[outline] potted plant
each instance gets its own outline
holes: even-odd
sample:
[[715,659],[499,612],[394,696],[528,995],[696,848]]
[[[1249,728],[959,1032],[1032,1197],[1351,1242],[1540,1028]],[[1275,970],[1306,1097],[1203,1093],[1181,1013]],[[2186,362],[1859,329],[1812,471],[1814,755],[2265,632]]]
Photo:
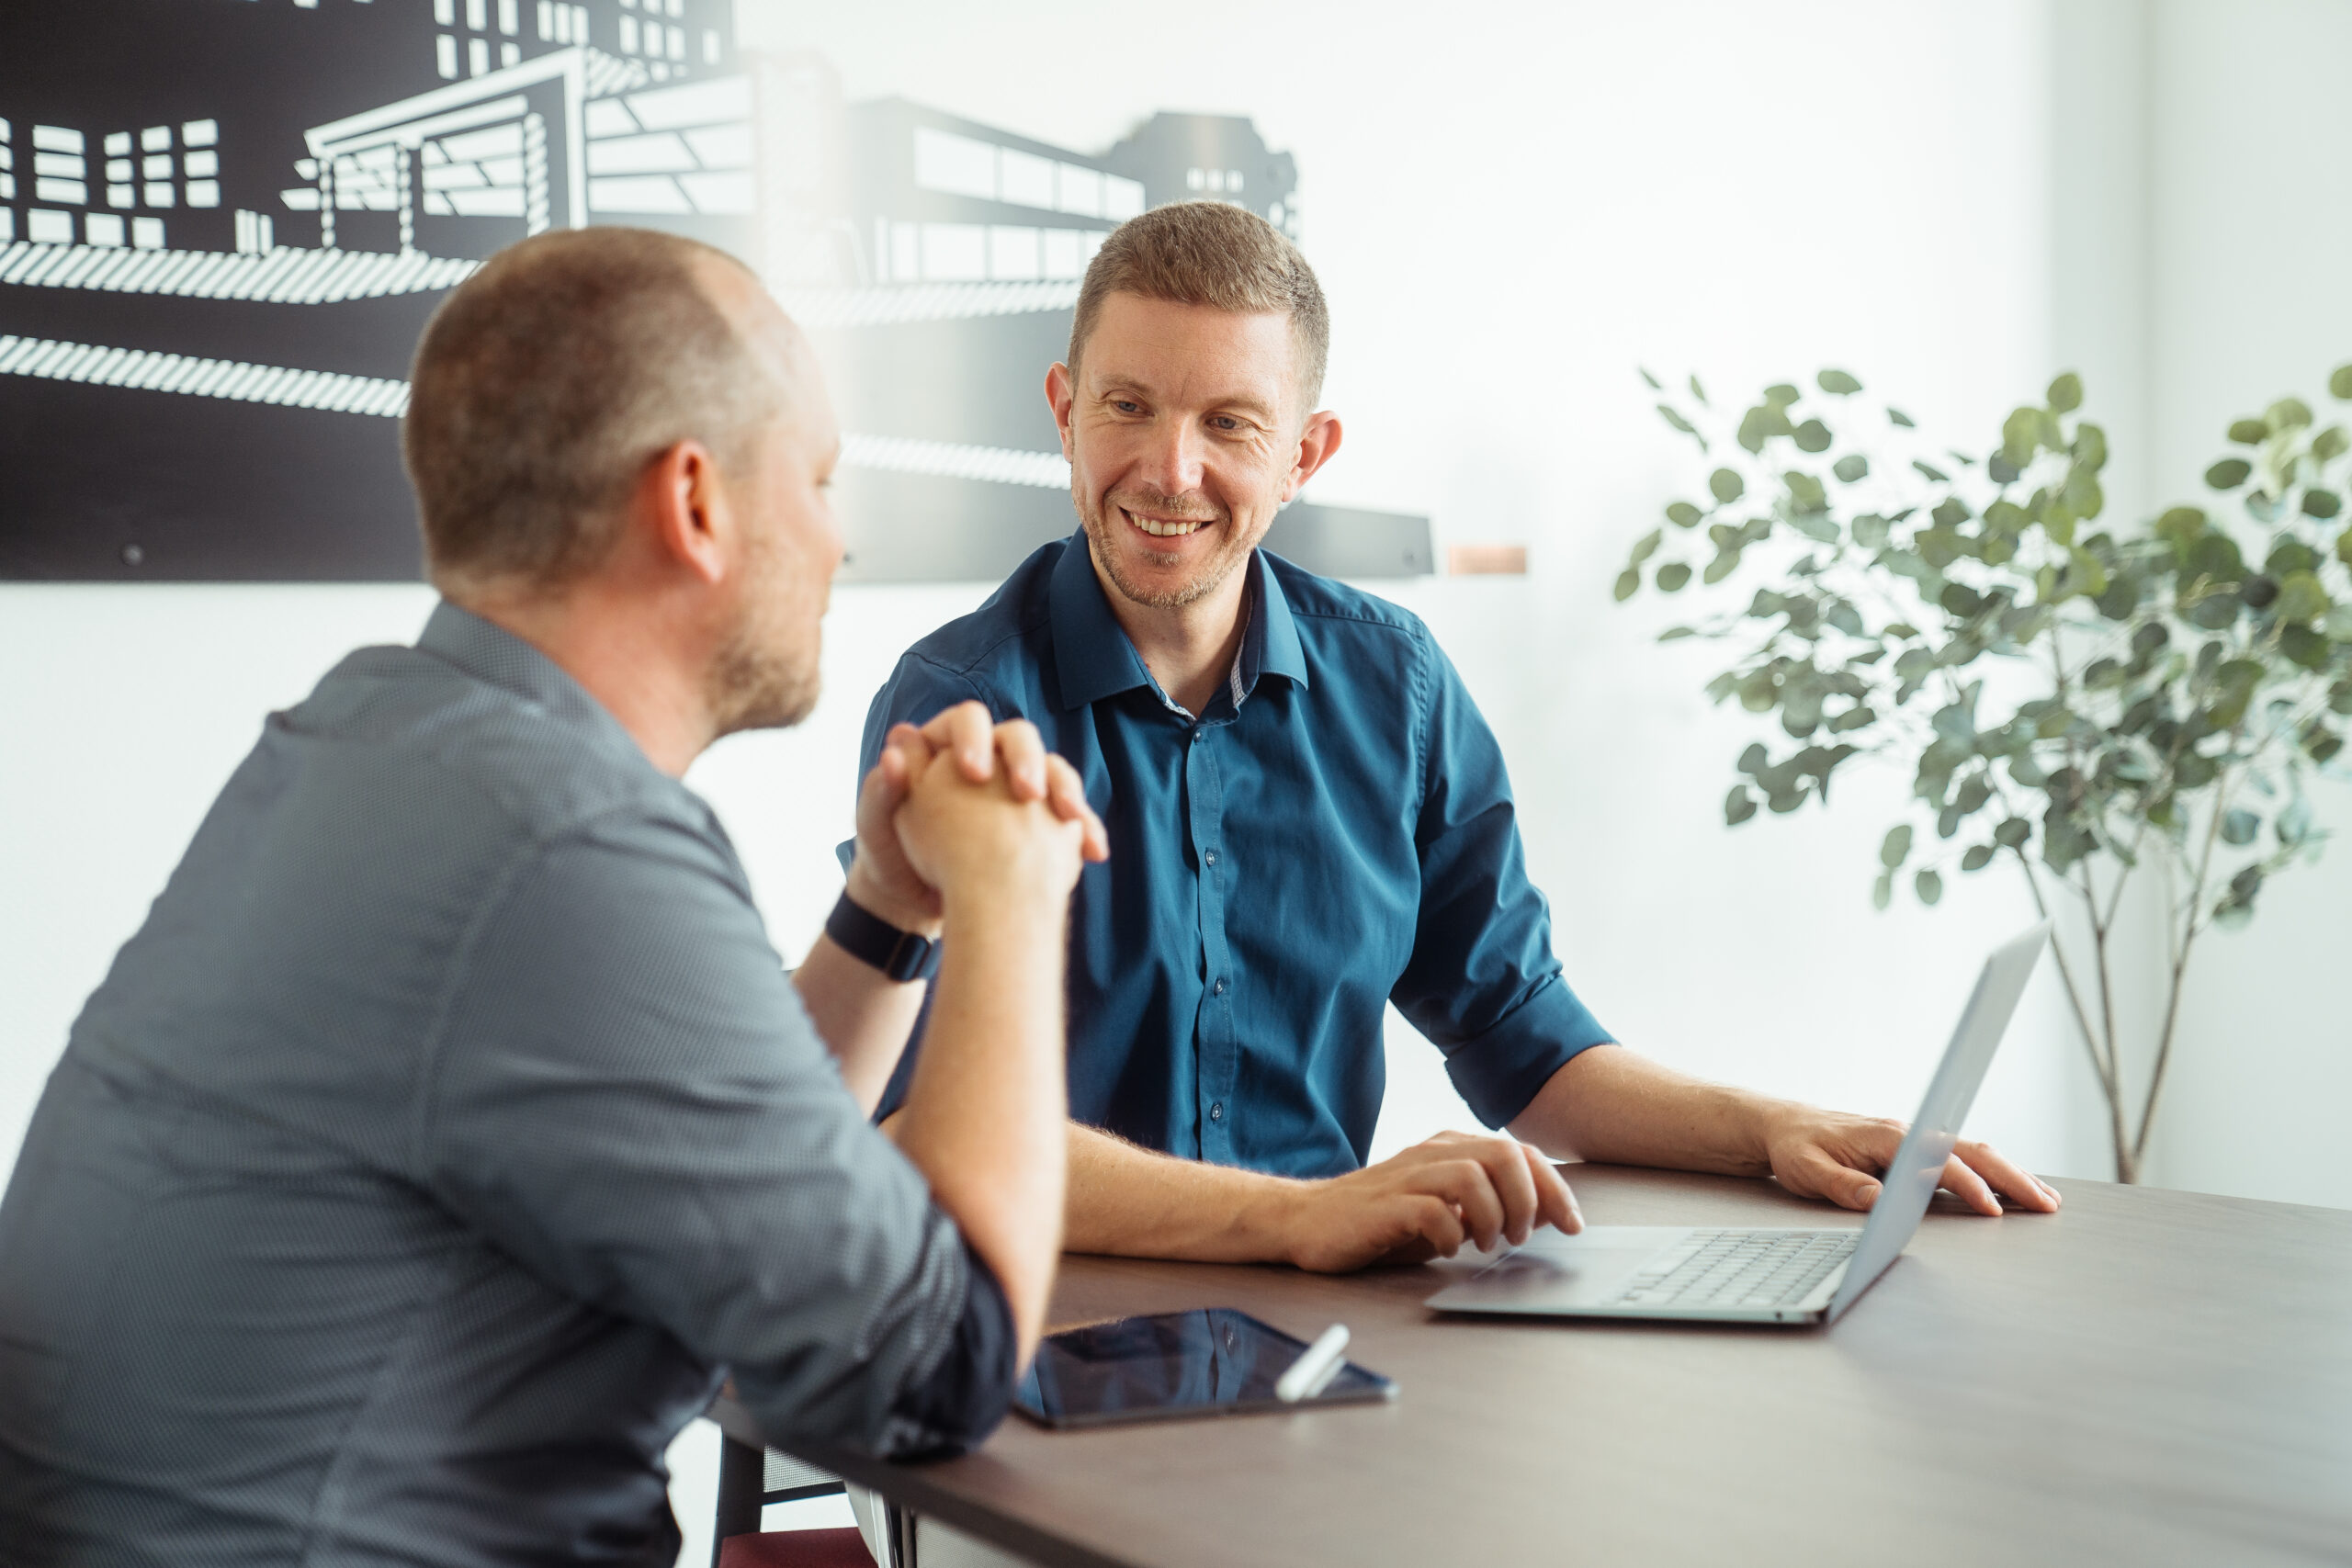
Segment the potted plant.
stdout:
[[[2204,933],[2250,919],[2267,879],[2321,852],[2305,781],[2342,752],[2352,701],[2351,435],[2291,396],[2228,426],[2234,451],[2208,468],[2209,503],[2172,507],[2144,525],[2102,525],[2106,434],[2082,416],[2079,378],[2059,376],[2040,405],[2017,408],[1983,459],[1928,444],[1903,412],[1867,399],[1854,376],[1829,368],[1807,389],[1779,383],[1735,414],[1712,406],[1694,376],[1683,400],[1644,373],[1667,423],[1693,441],[1709,466],[1704,502],[1678,500],[1634,548],[1614,596],[1712,589],[1713,613],[1662,635],[1722,641],[1735,657],[1706,690],[1777,721],[1784,740],[1747,746],[1723,808],[1730,826],[1828,798],[1833,775],[1863,759],[1899,765],[1913,778],[1912,811],[1884,833],[1873,897],[1885,908],[1902,875],[1923,904],[1935,905],[1951,874],[2013,866],[2045,916],[2073,907],[2056,939],[2057,970],[2106,1099],[2117,1179],[2139,1179],[2175,1043],[2184,976]],[[2168,964],[2165,1001],[2143,1089],[2126,1086],[2109,940],[2126,891],[2161,859]],[[2330,378],[2333,397],[2352,401],[2352,365]]]

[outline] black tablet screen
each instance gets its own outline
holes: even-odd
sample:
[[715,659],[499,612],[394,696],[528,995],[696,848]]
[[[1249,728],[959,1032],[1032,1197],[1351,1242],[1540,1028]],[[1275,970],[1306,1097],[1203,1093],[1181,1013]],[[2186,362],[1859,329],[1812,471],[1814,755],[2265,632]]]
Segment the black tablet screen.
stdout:
[[1346,1361],[1318,1393],[1294,1405],[1276,1400],[1274,1383],[1306,1348],[1301,1341],[1235,1309],[1204,1309],[1184,1313],[1126,1318],[1049,1336],[1042,1341],[1035,1362],[1015,1393],[1014,1407],[1033,1419],[1055,1427],[1280,1409],[1394,1397],[1393,1382]]

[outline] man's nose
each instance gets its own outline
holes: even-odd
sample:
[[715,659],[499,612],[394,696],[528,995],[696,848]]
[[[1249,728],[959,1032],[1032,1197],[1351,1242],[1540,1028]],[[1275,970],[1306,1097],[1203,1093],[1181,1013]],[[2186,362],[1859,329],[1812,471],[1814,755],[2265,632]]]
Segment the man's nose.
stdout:
[[1204,449],[1198,434],[1189,421],[1172,421],[1154,426],[1137,477],[1163,496],[1184,495],[1199,488],[1203,478]]

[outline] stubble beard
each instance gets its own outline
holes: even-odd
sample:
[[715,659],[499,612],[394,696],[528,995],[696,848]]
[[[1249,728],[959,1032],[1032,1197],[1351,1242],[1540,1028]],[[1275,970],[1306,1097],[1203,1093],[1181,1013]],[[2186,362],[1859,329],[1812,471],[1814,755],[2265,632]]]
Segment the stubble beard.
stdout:
[[[808,717],[820,694],[821,675],[815,637],[797,635],[796,598],[784,580],[786,570],[773,541],[760,545],[746,587],[741,615],[714,660],[706,682],[706,698],[721,736],[752,729],[791,728]],[[823,605],[814,611],[820,621]]]
[[1192,580],[1167,589],[1150,589],[1134,581],[1125,568],[1122,549],[1130,526],[1121,513],[1123,504],[1132,502],[1136,510],[1202,520],[1211,527],[1233,528],[1230,513],[1209,511],[1201,502],[1148,492],[1114,491],[1096,503],[1072,496],[1097,561],[1122,596],[1137,604],[1155,609],[1181,608],[1214,593],[1246,558],[1256,542],[1229,532],[1226,546],[1204,562]]

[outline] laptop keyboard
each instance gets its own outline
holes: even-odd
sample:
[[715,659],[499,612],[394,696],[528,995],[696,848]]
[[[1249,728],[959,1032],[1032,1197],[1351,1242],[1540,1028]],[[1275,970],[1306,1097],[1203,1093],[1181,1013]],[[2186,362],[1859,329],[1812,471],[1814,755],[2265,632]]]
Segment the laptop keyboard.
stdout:
[[1860,1233],[1855,1230],[1694,1231],[1680,1247],[1647,1264],[1613,1304],[1659,1306],[1780,1307],[1804,1301],[1829,1272],[1851,1255]]

